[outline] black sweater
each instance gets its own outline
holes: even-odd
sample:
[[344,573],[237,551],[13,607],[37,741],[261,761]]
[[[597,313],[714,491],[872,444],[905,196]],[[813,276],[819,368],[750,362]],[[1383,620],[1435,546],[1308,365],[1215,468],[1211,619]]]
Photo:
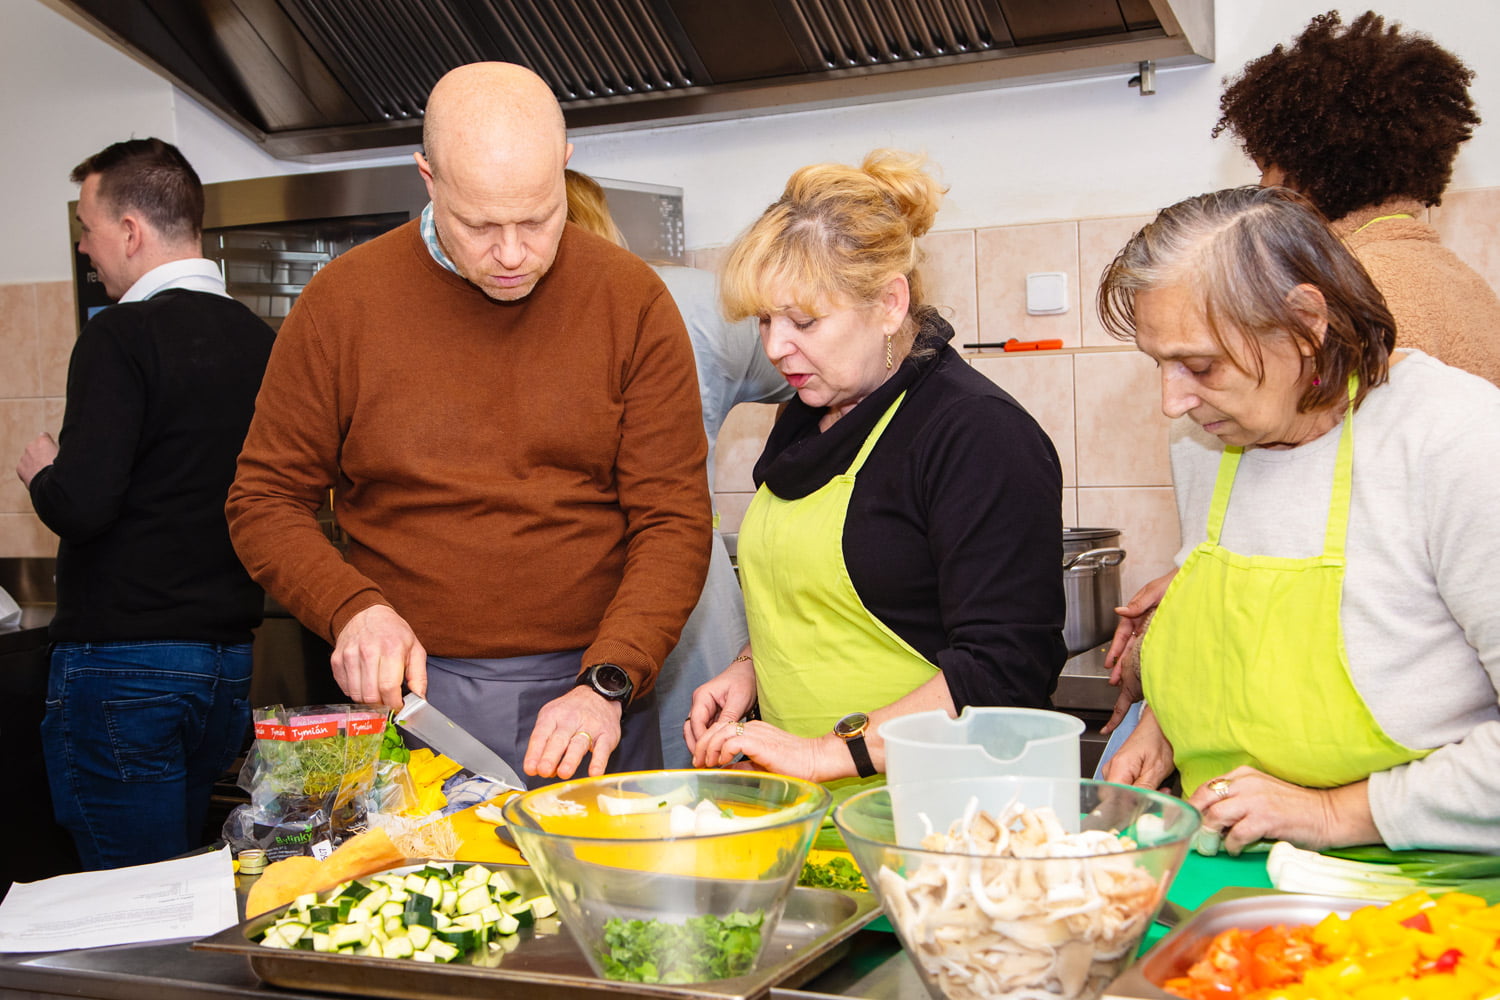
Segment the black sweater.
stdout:
[[942,671],[957,708],[992,705],[1047,708],[1065,659],[1060,466],[1053,445],[1034,419],[1010,396],[968,365],[947,343],[954,332],[942,319],[929,315],[917,342],[934,353],[915,352],[894,376],[823,433],[816,428],[822,413],[794,398],[780,417],[756,466],[754,478],[784,500],[805,497],[848,468],[876,422],[902,390],[907,396],[858,474],[844,528],[843,551],[851,579],[865,607]]
[[229,542],[224,505],[273,339],[273,332],[243,304],[205,292],[168,289],[147,300],[113,305],[90,320],[75,345],[68,372],[66,408],[56,461],[35,475],[29,489],[38,516],[61,539],[58,555],[58,607],[49,632],[54,641],[176,640],[232,643],[249,642],[262,614],[263,595],[242,567]]

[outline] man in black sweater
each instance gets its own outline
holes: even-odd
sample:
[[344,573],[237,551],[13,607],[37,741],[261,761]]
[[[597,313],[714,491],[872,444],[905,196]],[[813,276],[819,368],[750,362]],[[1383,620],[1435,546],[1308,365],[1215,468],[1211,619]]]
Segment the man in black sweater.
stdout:
[[230,543],[223,508],[274,335],[252,311],[229,297],[217,265],[201,257],[202,185],[177,148],[154,138],[116,143],[77,166],[70,178],[79,185],[80,252],[87,255],[110,297],[120,301],[89,319],[74,348],[68,374],[66,408],[59,441],[44,432],[27,446],[16,468],[42,521],[60,537],[52,657],[42,735],[57,820],[72,833],[85,867],[95,869],[155,862],[199,846],[213,782],[238,753],[248,729],[252,630],[260,623],[264,596],[240,564]]

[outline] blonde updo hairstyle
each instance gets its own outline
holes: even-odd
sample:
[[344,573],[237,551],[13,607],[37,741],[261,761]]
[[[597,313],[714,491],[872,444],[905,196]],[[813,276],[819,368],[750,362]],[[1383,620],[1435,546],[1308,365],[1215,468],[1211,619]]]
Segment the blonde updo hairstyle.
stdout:
[[798,297],[797,307],[816,316],[818,303],[841,303],[859,306],[875,303],[891,277],[904,275],[910,288],[910,306],[895,341],[904,356],[911,351],[922,316],[933,308],[925,303],[919,269],[923,256],[917,240],[931,228],[946,189],[925,169],[925,156],[891,149],[870,151],[859,168],[829,162],[801,168],[792,175],[782,195],[732,246],[721,276],[721,296],[726,316],[732,320],[765,315],[788,304],[770,301],[774,290],[790,287]]

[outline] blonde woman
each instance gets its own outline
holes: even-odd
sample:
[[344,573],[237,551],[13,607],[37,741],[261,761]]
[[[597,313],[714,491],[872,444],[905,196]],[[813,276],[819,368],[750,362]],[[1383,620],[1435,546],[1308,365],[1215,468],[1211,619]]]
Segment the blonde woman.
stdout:
[[740,530],[739,554],[751,640],[724,672],[697,690],[685,732],[699,766],[722,766],[743,753],[752,766],[849,787],[877,780],[886,760],[879,724],[904,713],[941,708],[954,716],[966,705],[1046,706],[1065,657],[1060,468],[1050,439],[1016,401],[970,367],[949,345],[953,330],[923,297],[918,240],[933,224],[944,191],[915,154],[877,149],[858,167],[826,163],[797,171],[783,194],[735,244],[725,266],[721,289],[728,316],[757,316],[764,352],[797,394],[778,420],[754,471],[759,488]]

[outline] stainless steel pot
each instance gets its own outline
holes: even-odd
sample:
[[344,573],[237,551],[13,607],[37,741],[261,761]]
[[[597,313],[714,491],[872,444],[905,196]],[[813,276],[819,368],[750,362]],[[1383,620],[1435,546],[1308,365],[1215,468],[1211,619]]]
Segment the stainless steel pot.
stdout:
[[1069,657],[1088,650],[1108,641],[1118,620],[1113,609],[1121,603],[1120,565],[1126,556],[1125,550],[1117,546],[1120,534],[1116,528],[1065,528],[1063,542],[1063,568],[1067,612],[1064,635]]

